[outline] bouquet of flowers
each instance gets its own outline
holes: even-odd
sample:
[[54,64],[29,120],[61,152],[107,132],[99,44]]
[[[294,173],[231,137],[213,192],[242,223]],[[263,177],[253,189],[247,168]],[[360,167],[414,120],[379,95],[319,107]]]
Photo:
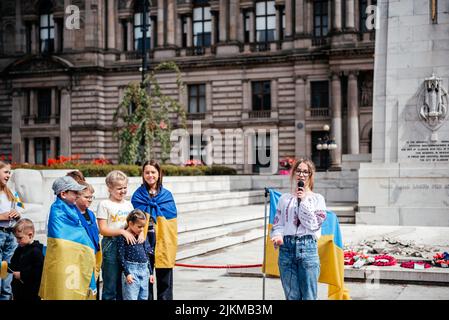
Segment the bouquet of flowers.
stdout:
[[435,259],[431,262],[435,265],[444,268],[448,268],[449,264],[449,253],[447,252],[443,252],[445,253],[437,253],[433,258]]

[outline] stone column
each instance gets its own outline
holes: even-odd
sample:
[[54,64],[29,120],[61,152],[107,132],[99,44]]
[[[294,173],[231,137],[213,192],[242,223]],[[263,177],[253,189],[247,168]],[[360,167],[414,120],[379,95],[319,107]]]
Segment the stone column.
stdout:
[[[332,27],[333,27],[334,31],[341,31],[342,27],[342,4],[341,2],[342,0],[334,0],[333,2],[334,16]],[[344,1],[346,1],[347,0],[343,0]]]
[[56,88],[52,88],[51,91],[51,109],[50,124],[56,124],[56,111],[57,99],[57,95]]
[[229,37],[228,37],[230,41],[237,41],[237,32],[239,28],[238,18],[239,16],[239,0],[228,0],[230,1],[229,6]]
[[307,0],[306,7],[306,13],[307,21],[306,30],[306,34],[308,34],[312,35],[313,33],[313,5],[312,1],[308,0]]
[[11,132],[12,154],[12,162],[20,162],[21,156],[21,146],[22,138],[20,129],[22,120],[21,121],[24,101],[25,96],[23,91],[14,90],[12,98],[12,115]]
[[56,154],[56,137],[50,137],[50,158],[55,158],[59,155]]
[[212,96],[213,93],[212,88],[212,83],[211,81],[207,81],[206,84],[206,115],[205,117],[206,121],[211,122],[213,121],[213,117],[212,119],[213,114],[212,109],[213,109],[212,105],[213,101]]
[[348,138],[349,154],[359,154],[359,119],[358,115],[359,111],[358,102],[358,95],[357,74],[354,72],[350,72],[348,79]]
[[303,77],[297,77],[295,83],[295,128],[294,126],[295,134],[295,157],[299,158],[300,157],[306,155],[306,141],[305,118],[306,99],[305,90],[305,85],[306,79]]
[[355,5],[354,0],[346,0],[346,29],[350,30],[354,30],[355,28]]
[[70,131],[71,121],[71,99],[70,92],[68,88],[63,88],[61,91],[61,103],[60,126],[60,153],[63,155],[71,155],[71,135]]
[[333,74],[331,81],[331,90],[332,112],[332,117],[331,138],[334,138],[338,148],[332,151],[332,162],[331,167],[341,167],[342,147],[342,110],[341,87],[341,82],[340,78],[338,74]]
[[240,11],[239,17],[240,21],[239,27],[237,28],[238,32],[238,41],[241,41],[239,42],[244,43],[244,37],[245,29],[244,31],[245,26],[244,19],[245,21],[245,16],[243,12],[244,11]]
[[292,4],[292,0],[285,0],[285,37],[286,39],[290,39],[293,37],[292,12],[293,7]]
[[180,48],[182,47],[183,26],[182,16],[178,15],[177,19],[176,36],[176,46]]
[[127,20],[127,51],[134,51],[134,36],[133,23],[130,19],[128,22]]
[[167,45],[174,46],[175,44],[176,24],[175,2],[175,1],[176,0],[166,0],[167,2],[167,20],[166,24],[167,28],[166,32],[167,36]]
[[220,0],[219,19],[220,34],[219,35],[219,42],[225,42],[227,41],[229,37],[228,22],[229,13],[228,0]]
[[296,15],[295,30],[296,34],[303,34],[304,32],[304,0],[296,0]]
[[242,102],[243,103],[242,108],[242,119],[248,119],[249,117],[249,112],[250,112],[252,108],[251,103],[251,94],[250,81],[247,79],[243,79],[242,82],[243,97]]
[[[187,37],[187,47],[192,47],[193,45],[193,29],[192,20],[193,20],[191,15],[189,15],[186,17]],[[212,32],[214,32],[213,23],[212,24]],[[213,41],[214,37],[212,36],[211,36]],[[214,16],[212,16],[212,19],[214,19]]]
[[158,47],[163,47],[165,43],[164,39],[165,31],[164,9],[164,6],[165,0],[157,0],[157,18],[158,24],[157,31],[158,35],[157,44]]
[[115,0],[107,0],[107,11],[108,9],[107,16],[107,49],[115,49],[115,36],[116,32],[115,27],[115,11],[116,13],[115,6]]
[[255,32],[256,34],[255,25],[255,12],[254,10],[250,10],[249,13],[250,32],[250,43],[254,43],[256,39],[256,37]]
[[39,40],[37,28],[37,24],[36,22],[32,22],[31,25],[31,53],[33,54],[37,54],[39,51]]
[[29,138],[28,155],[28,159],[30,164],[35,164],[35,145],[34,138],[32,137]]
[[118,34],[116,38],[116,48],[120,51],[126,51],[126,43],[123,42],[125,31],[124,25],[123,24],[123,20],[119,20],[119,22],[116,26],[118,31]]
[[271,117],[275,119],[279,118],[278,117],[278,79],[272,79],[271,82]]
[[37,94],[36,90],[31,89],[30,92],[30,109],[29,120],[28,124],[31,125],[33,125],[37,114]]
[[[77,30],[72,30],[65,27],[65,25],[64,24],[63,33],[63,51],[69,51],[74,49],[74,46],[75,36],[74,32],[80,32]],[[71,5],[71,0],[64,0],[64,8],[65,8],[70,5]],[[100,26],[102,25],[98,22],[96,22],[100,24],[97,24],[98,28],[94,30],[96,31],[95,32],[102,29]],[[98,5],[99,11],[100,11],[101,6],[100,2]],[[100,42],[100,47],[102,47],[102,43],[104,43],[105,42]],[[96,46],[99,44],[97,43],[94,45]]]

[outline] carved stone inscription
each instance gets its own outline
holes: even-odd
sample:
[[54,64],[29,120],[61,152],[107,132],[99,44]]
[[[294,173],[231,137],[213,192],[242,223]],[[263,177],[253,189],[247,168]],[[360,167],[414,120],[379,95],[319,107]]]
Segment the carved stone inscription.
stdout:
[[405,155],[407,159],[413,160],[421,162],[449,162],[449,140],[447,140],[435,143],[430,143],[426,141],[415,141],[406,141],[404,146],[401,150]]

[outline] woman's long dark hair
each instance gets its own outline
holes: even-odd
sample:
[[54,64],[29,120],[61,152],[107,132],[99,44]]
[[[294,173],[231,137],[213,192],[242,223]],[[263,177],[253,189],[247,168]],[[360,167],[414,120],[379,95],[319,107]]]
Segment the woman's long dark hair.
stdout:
[[145,182],[144,175],[145,167],[149,165],[150,165],[156,168],[159,174],[158,180],[156,183],[157,190],[159,191],[162,186],[163,173],[161,167],[157,161],[153,159],[152,159],[145,162],[142,167],[142,177],[143,183],[148,191],[149,189],[150,191],[150,187],[146,181]]

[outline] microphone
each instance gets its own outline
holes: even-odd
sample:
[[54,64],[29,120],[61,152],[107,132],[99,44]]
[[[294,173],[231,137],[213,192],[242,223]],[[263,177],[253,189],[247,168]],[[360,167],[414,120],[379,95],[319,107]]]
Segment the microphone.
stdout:
[[[300,188],[304,188],[304,181],[300,180],[298,182],[298,189]],[[297,206],[299,207],[301,200],[300,198],[297,198]]]

